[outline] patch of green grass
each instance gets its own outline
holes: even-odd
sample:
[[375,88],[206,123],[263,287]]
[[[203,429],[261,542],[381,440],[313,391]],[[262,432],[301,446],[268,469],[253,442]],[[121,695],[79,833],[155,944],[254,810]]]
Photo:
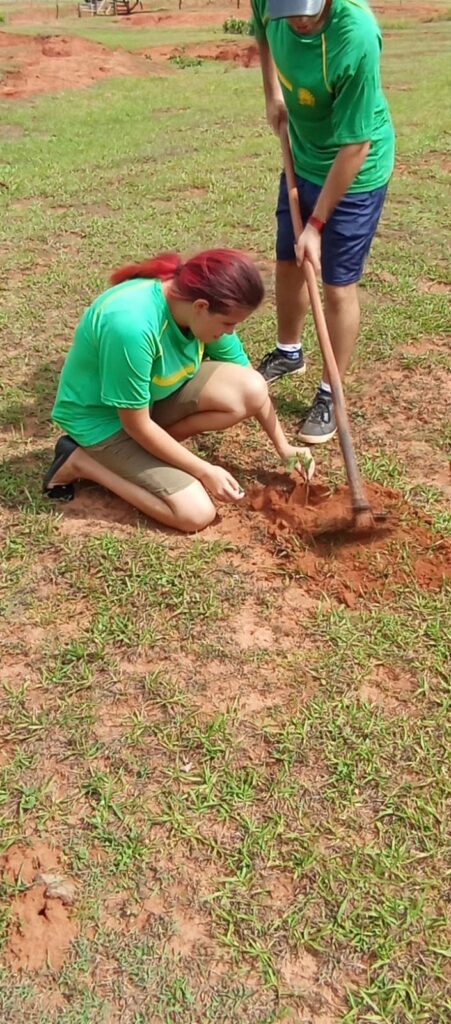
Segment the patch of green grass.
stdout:
[[203,62],[201,58],[197,57],[193,57],[184,54],[180,54],[169,58],[169,62],[174,66],[180,69],[184,70],[188,68],[200,67]]
[[252,19],[247,21],[241,18],[229,17],[223,22],[223,31],[228,34],[243,35],[253,35],[253,23]]
[[127,28],[122,24],[98,17],[90,19],[65,19],[56,24],[39,26],[20,23],[5,24],[5,31],[9,31],[15,35],[39,35],[43,37],[66,36],[75,36],[104,46],[113,50],[121,49],[133,52],[151,52],[152,47],[169,46],[175,47],[198,43],[203,45],[227,40],[222,29],[213,26],[201,27],[148,27],[144,26]]

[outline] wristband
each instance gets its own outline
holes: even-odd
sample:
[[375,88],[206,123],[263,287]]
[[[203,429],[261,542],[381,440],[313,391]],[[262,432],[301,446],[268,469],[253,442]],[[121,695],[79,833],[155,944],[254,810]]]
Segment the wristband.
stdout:
[[308,224],[309,224],[317,230],[320,235],[325,227],[326,222],[315,216],[311,215],[308,220]]

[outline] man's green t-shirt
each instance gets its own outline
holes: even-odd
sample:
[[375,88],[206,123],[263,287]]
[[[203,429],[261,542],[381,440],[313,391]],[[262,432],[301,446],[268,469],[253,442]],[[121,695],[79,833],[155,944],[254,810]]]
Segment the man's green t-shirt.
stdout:
[[[136,409],[146,407],[170,395],[195,375],[204,357],[204,346],[190,333],[184,334],[173,320],[159,280],[133,279],[112,288],[100,295],[84,313],[75,331],[74,340],[63,367],[51,418],[82,447],[97,444],[122,429],[117,409]],[[225,335],[207,346],[208,358],[248,365],[248,360],[237,334]]]
[[314,183],[322,185],[341,146],[371,140],[371,148],[366,160],[350,188],[350,192],[370,191],[387,184],[392,172],[394,161],[394,131],[387,103],[381,88],[380,73],[381,33],[373,14],[364,0],[333,0],[325,23],[321,31],[311,36],[302,36],[294,32],[286,19],[270,20],[267,11],[267,0],[252,0],[254,28],[257,40],[266,40],[275,64],[288,112],[289,128],[296,173]]

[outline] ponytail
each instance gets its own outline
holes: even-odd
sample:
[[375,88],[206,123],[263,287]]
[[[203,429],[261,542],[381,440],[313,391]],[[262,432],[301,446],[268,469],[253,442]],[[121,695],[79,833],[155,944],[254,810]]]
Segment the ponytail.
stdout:
[[182,267],[182,262],[178,254],[174,253],[162,253],[153,258],[137,263],[125,265],[113,271],[110,277],[110,281],[111,285],[117,285],[128,280],[138,278],[157,279],[165,281],[173,278],[178,270]]
[[257,309],[264,297],[264,287],[260,273],[250,257],[240,250],[224,249],[212,249],[201,252],[183,263],[176,253],[164,253],[145,261],[120,267],[111,274],[110,281],[112,285],[117,285],[125,281],[136,278],[158,279],[162,281],[172,280],[169,294],[175,299],[191,303],[200,300],[207,301],[211,313],[226,313],[230,310],[238,308],[250,310]]

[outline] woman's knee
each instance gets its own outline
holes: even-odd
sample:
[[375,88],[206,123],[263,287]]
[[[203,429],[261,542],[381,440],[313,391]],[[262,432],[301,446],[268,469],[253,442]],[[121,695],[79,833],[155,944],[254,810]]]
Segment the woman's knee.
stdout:
[[166,499],[172,510],[176,520],[174,524],[176,528],[184,532],[189,533],[201,531],[214,521],[216,514],[215,506],[200,482],[196,481],[193,484]]
[[253,416],[262,408],[268,397],[268,386],[261,374],[252,368],[247,368],[246,376],[243,381],[243,392],[242,397],[246,416]]

